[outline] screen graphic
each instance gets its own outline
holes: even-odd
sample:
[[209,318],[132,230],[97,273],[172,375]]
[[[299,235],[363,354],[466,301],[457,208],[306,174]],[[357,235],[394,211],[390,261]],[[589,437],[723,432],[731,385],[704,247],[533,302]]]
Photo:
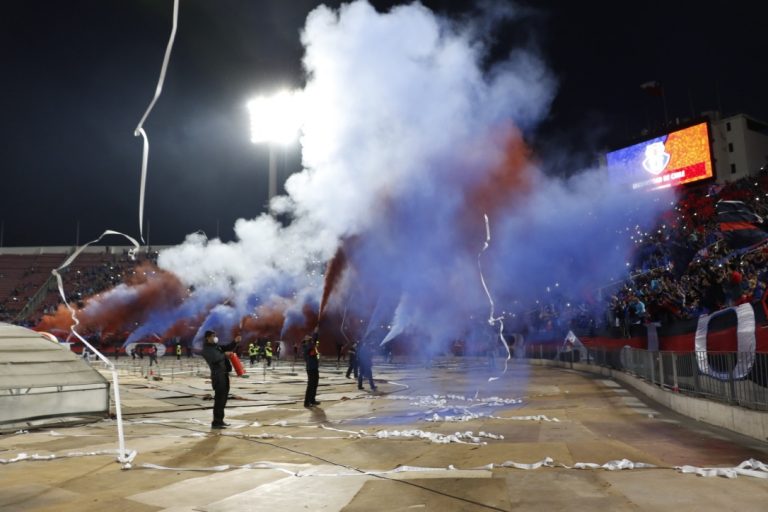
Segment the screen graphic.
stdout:
[[714,177],[710,148],[708,123],[702,123],[666,134],[644,142],[608,153],[606,159],[611,179],[630,186],[634,189],[653,189],[681,185],[704,179]]

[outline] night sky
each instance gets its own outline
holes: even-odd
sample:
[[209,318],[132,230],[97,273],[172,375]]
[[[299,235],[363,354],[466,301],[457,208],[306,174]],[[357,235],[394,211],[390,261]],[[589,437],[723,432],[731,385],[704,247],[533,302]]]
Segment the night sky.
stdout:
[[[3,69],[0,108],[3,113],[0,217],[4,246],[74,245],[78,222],[80,244],[110,228],[138,237],[138,199],[142,144],[132,133],[153,96],[171,26],[172,0],[4,0],[0,24]],[[764,61],[768,48],[764,21],[754,13],[753,2],[731,1],[716,9],[705,9],[700,2],[579,2],[552,0],[516,3],[522,14],[495,27],[489,63],[519,46],[536,49],[558,81],[558,94],[544,123],[525,134],[548,173],[571,174],[593,161],[596,151],[630,142],[644,129],[654,129],[664,121],[661,99],[644,94],[639,84],[656,79],[665,87],[670,119],[687,118],[706,110],[720,110],[726,115],[743,112],[768,121]],[[267,195],[268,148],[250,144],[246,103],[249,97],[282,86],[302,87],[300,30],[308,12],[323,2],[304,0],[181,0],[178,32],[162,95],[145,125],[151,143],[145,214],[151,244],[178,244],[186,234],[202,229],[208,236],[231,240],[235,218],[253,218],[264,211]],[[473,15],[484,2],[423,1],[431,9],[456,19]],[[299,152],[295,147],[280,153],[280,179],[300,168]],[[399,2],[370,2],[381,11]]]

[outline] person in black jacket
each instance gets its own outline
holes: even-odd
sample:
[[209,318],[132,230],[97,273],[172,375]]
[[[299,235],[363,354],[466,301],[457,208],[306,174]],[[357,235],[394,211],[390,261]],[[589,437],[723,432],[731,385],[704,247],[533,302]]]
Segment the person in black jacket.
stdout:
[[373,354],[373,348],[371,342],[363,341],[358,347],[357,351],[358,373],[358,389],[363,390],[363,381],[367,378],[371,391],[376,391],[377,389],[372,376]]
[[316,399],[316,394],[319,381],[319,358],[320,356],[318,348],[318,332],[316,328],[313,336],[306,335],[302,343],[303,354],[306,365],[307,379],[307,384],[304,402],[304,407],[313,407],[320,404]]
[[346,378],[350,379],[353,373],[356,380],[358,377],[358,370],[357,349],[358,343],[356,342],[352,342],[348,349],[348,368],[346,372]]
[[229,357],[230,352],[225,352],[218,344],[218,339],[215,332],[211,330],[206,330],[202,354],[209,366],[211,371],[211,382],[214,393],[214,400],[212,428],[219,429],[229,426],[229,424],[224,422],[224,412],[230,388],[229,373],[232,369]]

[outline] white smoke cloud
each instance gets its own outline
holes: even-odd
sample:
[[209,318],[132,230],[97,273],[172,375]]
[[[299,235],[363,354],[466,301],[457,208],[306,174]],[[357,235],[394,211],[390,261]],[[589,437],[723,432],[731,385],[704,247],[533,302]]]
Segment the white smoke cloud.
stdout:
[[[433,340],[443,341],[463,336],[485,320],[475,312],[489,305],[479,282],[476,258],[485,235],[482,217],[467,219],[466,214],[479,208],[472,193],[493,180],[495,171],[504,164],[514,127],[531,128],[547,114],[556,85],[538,56],[521,48],[487,69],[482,63],[487,51],[487,35],[477,31],[484,23],[460,23],[440,18],[418,2],[380,13],[364,1],[355,1],[336,10],[323,6],[309,13],[302,35],[307,83],[301,94],[305,107],[301,140],[303,170],[286,181],[287,196],[272,200],[273,211],[290,214],[294,220],[285,228],[268,215],[236,222],[236,241],[227,244],[191,234],[182,245],[162,252],[158,264],[197,289],[227,289],[230,299],[225,311],[218,307],[204,325],[214,327],[218,319],[225,325],[278,297],[295,301],[288,313],[291,322],[301,320],[301,304],[318,304],[322,288],[322,269],[345,238],[356,237],[355,250],[347,255],[356,272],[357,293],[369,294],[369,300],[348,299],[347,307],[376,304],[376,322],[394,321],[394,332],[423,331]],[[493,294],[533,298],[554,278],[564,286],[598,283],[622,270],[630,244],[615,235],[626,222],[649,223],[662,204],[619,194],[594,171],[565,183],[548,180],[528,164],[518,169],[532,189],[528,196],[511,195],[509,205],[494,208],[490,218],[495,240],[486,256]],[[355,317],[368,319],[373,313],[361,307]],[[365,329],[382,337],[378,324]]]
[[[230,305],[243,315],[272,296],[318,297],[321,287],[320,268],[334,253],[342,237],[365,233],[378,223],[386,204],[395,203],[414,189],[431,189],[438,180],[456,186],[482,178],[464,173],[487,168],[501,157],[501,149],[487,142],[488,136],[513,119],[522,125],[542,115],[553,95],[553,83],[538,59],[521,51],[485,75],[479,65],[485,49],[480,36],[469,25],[463,26],[438,17],[419,3],[394,8],[383,15],[361,0],[333,10],[323,6],[309,14],[302,36],[307,83],[303,93],[305,120],[301,139],[303,170],[285,183],[288,196],[273,200],[273,211],[292,213],[294,221],[285,228],[267,214],[252,220],[239,219],[235,225],[236,242],[226,243],[191,234],[183,245],[161,252],[159,265],[180,277],[185,284],[200,289],[230,289]],[[445,190],[431,200],[450,202],[447,214],[461,202],[461,194]]]
[[308,108],[301,141],[305,172],[291,177],[286,185],[300,215],[307,215],[341,236],[363,232],[381,213],[378,207],[383,200],[402,195],[407,188],[428,187],[456,169],[466,172],[477,168],[488,169],[500,155],[497,147],[482,145],[489,135],[512,120],[523,125],[545,113],[553,94],[553,83],[541,62],[534,56],[520,51],[485,75],[479,65],[486,49],[476,33],[440,18],[418,3],[394,8],[387,14],[378,14],[368,3],[360,1],[342,7],[338,12],[322,6],[309,15],[302,37],[306,50],[304,62],[309,78],[304,94]]

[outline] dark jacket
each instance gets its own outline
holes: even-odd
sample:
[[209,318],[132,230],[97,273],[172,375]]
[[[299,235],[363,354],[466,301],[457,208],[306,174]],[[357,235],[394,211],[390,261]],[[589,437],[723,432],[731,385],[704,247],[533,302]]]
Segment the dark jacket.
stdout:
[[319,353],[317,347],[317,343],[314,341],[308,341],[303,343],[303,355],[306,365],[306,370],[319,370]]
[[222,348],[214,344],[204,343],[202,353],[203,358],[205,359],[209,366],[211,371],[211,380],[214,388],[224,379],[228,379],[228,374],[232,368],[229,359],[224,352]]

